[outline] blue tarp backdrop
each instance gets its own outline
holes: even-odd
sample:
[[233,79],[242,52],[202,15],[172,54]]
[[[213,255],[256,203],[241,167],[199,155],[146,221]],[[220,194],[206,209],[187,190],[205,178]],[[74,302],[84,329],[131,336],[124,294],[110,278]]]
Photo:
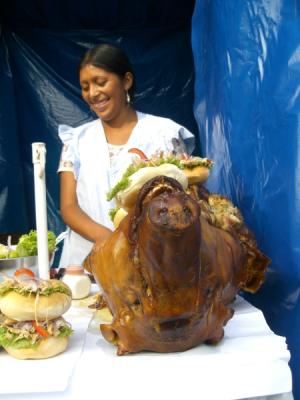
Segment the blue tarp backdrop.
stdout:
[[195,61],[196,80],[194,109],[200,132],[200,142],[204,153],[216,162],[208,184],[210,190],[226,194],[240,207],[248,225],[255,233],[260,247],[272,260],[266,283],[256,295],[246,297],[253,303],[263,309],[267,322],[276,333],[286,336],[292,354],[291,363],[293,374],[295,399],[300,399],[300,304],[299,300],[300,288],[300,144],[300,2],[296,0],[213,0],[197,0],[192,23],[192,43]]
[[172,0],[84,1],[84,9],[80,0],[67,1],[57,0],[38,2],[31,0],[3,0],[0,17],[0,233],[26,232],[35,226],[33,180],[31,153],[31,142],[42,141],[47,145],[47,195],[49,228],[58,233],[64,229],[58,210],[59,181],[56,172],[61,146],[57,133],[57,126],[61,123],[75,126],[94,117],[81,98],[76,69],[79,59],[86,49],[102,41],[118,43],[125,49],[133,63],[137,78],[136,109],[169,117],[184,125],[196,134],[198,141],[197,152],[215,160],[215,165],[208,183],[209,190],[228,195],[241,209],[247,224],[255,233],[259,246],[272,260],[266,282],[258,293],[246,298],[262,309],[269,325],[276,333],[286,337],[292,356],[291,361],[295,400],[300,399],[300,270],[299,266],[300,252],[300,144],[300,0],[204,0],[188,1]]

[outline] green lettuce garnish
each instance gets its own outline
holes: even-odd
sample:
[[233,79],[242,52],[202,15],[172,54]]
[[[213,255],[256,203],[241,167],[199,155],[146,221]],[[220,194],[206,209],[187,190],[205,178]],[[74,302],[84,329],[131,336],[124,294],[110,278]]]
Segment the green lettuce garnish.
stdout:
[[38,341],[34,342],[33,343],[31,339],[21,338],[18,339],[19,335],[18,333],[11,333],[10,331],[8,336],[7,332],[7,328],[3,327],[0,326],[0,345],[4,347],[12,347],[16,349],[29,348],[35,348],[39,345]]
[[144,167],[155,167],[159,166],[163,164],[171,164],[175,165],[180,169],[184,169],[183,165],[181,164],[179,159],[174,156],[168,156],[162,158],[160,157],[154,158],[149,161],[144,161],[140,159],[138,163],[129,165],[123,175],[121,179],[111,190],[107,195],[107,200],[110,201],[116,196],[118,192],[125,189],[129,186],[130,182],[130,176],[139,170]]
[[72,335],[74,331],[72,329],[70,326],[63,326],[59,328],[60,333],[59,333],[58,337],[67,337]]
[[118,211],[120,208],[121,207],[115,207],[117,208],[110,209],[109,212],[109,216],[112,222],[113,221],[114,221],[115,216]]
[[[27,234],[25,234],[21,236],[19,240],[16,248],[16,252],[18,255],[18,257],[22,257],[31,256],[37,255],[38,251],[37,244],[37,234],[36,230],[32,230]],[[55,235],[52,231],[48,231],[48,248],[49,252],[53,252],[55,249],[55,243],[56,237]]]
[[66,288],[68,287],[57,285],[59,286],[52,287],[48,287],[40,291],[40,294],[45,296],[49,296],[54,293],[62,293],[66,294],[70,296],[72,295],[70,289]]
[[[12,291],[13,291],[22,295],[29,295],[36,292],[31,289],[30,285],[26,287],[26,283],[22,285],[13,280],[9,279],[0,284],[0,297],[1,297]],[[63,285],[58,284],[54,286],[46,286],[38,287],[37,291],[38,291],[40,295],[47,296],[49,296],[54,293],[64,293],[68,295],[69,296],[71,296],[71,292],[69,288]]]
[[107,200],[109,201],[113,199],[117,194],[120,191],[125,189],[129,186],[130,182],[130,180],[127,176],[123,176],[121,180],[115,185],[107,195]]
[[9,252],[8,248],[6,248],[8,247],[2,244],[0,244],[0,259],[3,259],[8,258]]
[[[8,328],[4,326],[0,326],[0,346],[7,347],[11,347],[16,349],[37,348],[40,342],[44,338],[39,337],[35,337],[34,342],[31,337],[25,338],[20,336],[20,333],[15,332],[11,332]],[[67,325],[59,327],[59,333],[56,337],[67,337],[72,335],[73,331],[71,327]]]

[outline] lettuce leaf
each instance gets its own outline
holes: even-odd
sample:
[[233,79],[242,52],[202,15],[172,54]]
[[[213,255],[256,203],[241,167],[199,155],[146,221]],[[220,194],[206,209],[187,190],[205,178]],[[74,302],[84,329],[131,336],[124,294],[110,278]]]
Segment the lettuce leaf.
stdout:
[[4,259],[8,257],[9,253],[9,251],[7,247],[8,246],[6,246],[2,244],[0,244],[0,259]]
[[67,326],[63,326],[59,328],[60,333],[59,333],[58,337],[67,337],[72,335],[74,331],[73,331],[71,327]]
[[[31,286],[26,286],[26,283],[20,284],[16,281],[9,279],[0,284],[0,297],[1,297],[12,291],[16,291],[15,292],[25,296],[31,294],[35,294],[37,291],[32,290]],[[49,296],[54,293],[64,293],[69,296],[72,296],[71,291],[68,287],[58,284],[51,286],[43,286],[36,288],[40,295],[45,296]]]
[[110,209],[109,212],[109,216],[112,222],[113,222],[116,214],[120,208],[121,207],[115,207],[117,208]]
[[[9,331],[3,324],[0,328],[0,346],[7,347],[11,347],[17,349],[33,348],[37,348],[40,342],[43,338],[36,336],[34,340],[32,337],[24,338],[18,333],[7,332]],[[73,331],[70,326],[66,325],[59,328],[59,333],[56,337],[67,337],[72,335]]]
[[[37,255],[38,250],[37,247],[37,234],[36,230],[32,230],[27,234],[25,234],[21,236],[18,242],[16,249],[16,251],[19,257],[21,257],[32,256]],[[54,233],[52,231],[48,231],[48,248],[49,252],[53,252],[55,249],[55,243],[56,237]]]
[[113,199],[120,191],[125,189],[129,186],[130,182],[130,176],[142,168],[147,167],[157,167],[163,164],[172,164],[176,165],[180,169],[184,168],[180,162],[180,160],[175,156],[170,155],[165,157],[154,157],[148,161],[139,160],[137,164],[130,164],[124,173],[121,179],[111,190],[107,195],[107,200],[109,201]]
[[17,349],[28,348],[35,348],[37,347],[39,343],[38,341],[34,343],[29,339],[24,338],[20,338],[18,339],[19,334],[10,333],[8,339],[7,334],[7,329],[4,327],[0,326],[0,345],[4,347],[12,347]]

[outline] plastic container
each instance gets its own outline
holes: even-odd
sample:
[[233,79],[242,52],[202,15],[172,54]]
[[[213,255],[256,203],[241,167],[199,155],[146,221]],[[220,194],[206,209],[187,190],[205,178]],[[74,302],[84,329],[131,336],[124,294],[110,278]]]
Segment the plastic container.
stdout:
[[70,266],[67,267],[64,275],[62,281],[67,284],[70,288],[72,293],[72,299],[81,299],[88,296],[90,292],[91,284],[90,278],[85,274],[82,266]]

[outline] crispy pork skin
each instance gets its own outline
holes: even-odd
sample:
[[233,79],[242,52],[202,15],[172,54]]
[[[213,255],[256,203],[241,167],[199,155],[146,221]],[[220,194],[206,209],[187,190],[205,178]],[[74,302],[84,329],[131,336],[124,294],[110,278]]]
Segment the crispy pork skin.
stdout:
[[252,235],[247,230],[240,214],[227,199],[221,198],[226,204],[236,210],[237,216],[233,223],[229,224],[230,218],[223,215],[222,223],[216,199],[210,200],[210,194],[199,187],[189,188],[186,192],[176,180],[162,176],[149,180],[142,188],[135,204],[113,234],[100,249],[94,249],[85,261],[85,268],[92,272],[104,292],[104,297],[113,316],[113,324],[102,324],[100,328],[103,335],[108,341],[116,345],[118,355],[148,350],[159,352],[183,351],[202,343],[216,343],[222,339],[225,325],[233,314],[231,303],[240,289],[255,291],[261,285],[269,259],[258,250]]

